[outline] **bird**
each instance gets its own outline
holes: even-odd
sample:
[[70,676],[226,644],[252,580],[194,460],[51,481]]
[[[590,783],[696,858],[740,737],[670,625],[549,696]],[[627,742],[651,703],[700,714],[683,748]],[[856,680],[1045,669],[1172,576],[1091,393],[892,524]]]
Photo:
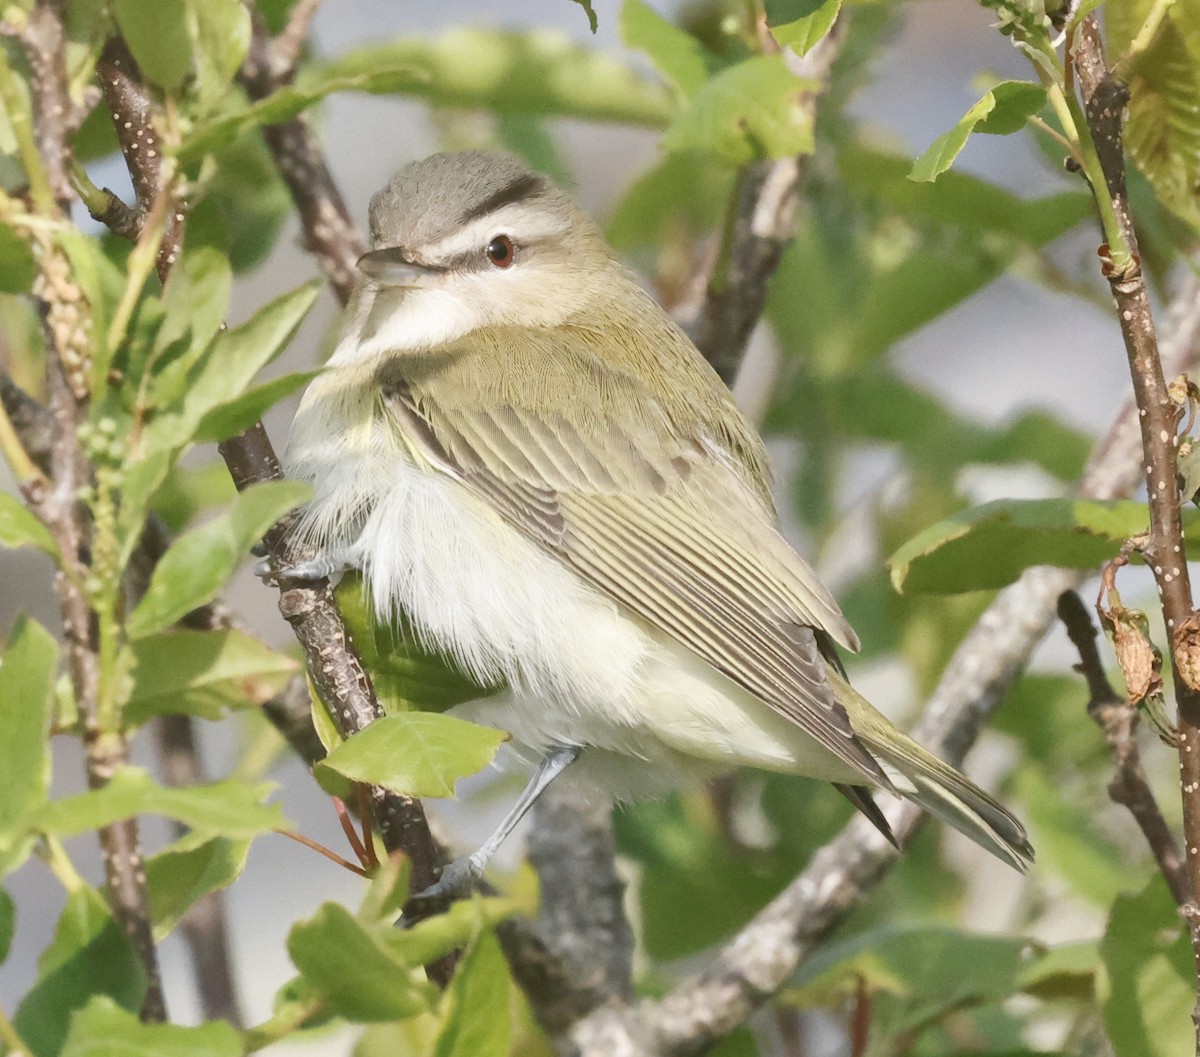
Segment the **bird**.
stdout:
[[596,224],[550,179],[509,154],[475,150],[431,155],[402,168],[369,203],[370,238],[336,349],[299,402],[284,457],[285,474],[313,488],[293,530],[305,559],[262,573],[310,580],[357,569],[377,620],[406,619],[420,641],[491,692],[454,708],[460,717],[505,730],[539,766],[497,831],[475,852],[448,865],[421,897],[442,899],[470,888],[498,846],[549,783],[565,771],[587,791],[622,799],[661,795],[679,785],[748,767],[830,781],[894,843],[895,838],[869,791],[874,786],[914,801],[1019,871],[1031,864],[1034,853],[1020,822],[982,789],[902,732],[851,687],[838,650],[857,651],[860,642],[831,594],[780,531],[764,444],[708,362],[608,245]]

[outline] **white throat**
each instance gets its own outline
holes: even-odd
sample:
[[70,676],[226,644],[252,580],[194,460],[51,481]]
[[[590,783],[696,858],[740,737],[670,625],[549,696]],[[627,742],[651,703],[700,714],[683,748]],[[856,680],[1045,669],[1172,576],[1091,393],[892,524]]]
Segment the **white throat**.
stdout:
[[437,289],[401,290],[385,288],[364,294],[335,351],[328,362],[330,366],[344,366],[368,361],[400,352],[426,349],[455,341],[482,324],[479,314],[461,299],[446,291]]

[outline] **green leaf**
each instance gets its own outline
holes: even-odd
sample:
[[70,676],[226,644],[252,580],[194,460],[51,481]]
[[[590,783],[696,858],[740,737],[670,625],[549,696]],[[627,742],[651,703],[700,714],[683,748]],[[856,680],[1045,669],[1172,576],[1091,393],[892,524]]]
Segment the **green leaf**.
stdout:
[[10,949],[15,929],[15,904],[6,889],[0,886],[0,965],[6,960]]
[[659,163],[639,176],[629,187],[609,222],[606,233],[609,240],[616,248],[626,252],[646,248],[657,251],[674,241],[687,240],[707,234],[718,226],[728,205],[736,177],[733,170],[707,156],[683,153],[666,154]]
[[29,850],[28,822],[33,812],[45,802],[50,770],[47,736],[58,650],[53,637],[35,621],[21,616],[14,626],[0,662],[0,773],[4,777],[0,784],[0,872],[6,872],[22,862]]
[[235,710],[259,706],[279,692],[299,667],[296,661],[273,650],[255,638],[237,630],[196,631],[183,629],[145,637],[133,643],[132,690],[122,716],[127,726],[139,726],[155,715],[182,713],[215,720]]
[[26,546],[33,546],[53,557],[57,555],[57,549],[48,531],[37,518],[16,496],[8,492],[0,492],[0,545],[11,548]]
[[253,546],[274,523],[305,500],[310,493],[308,486],[294,482],[272,481],[255,485],[242,492],[225,512],[176,539],[154,569],[146,594],[130,616],[127,629],[131,638],[138,639],[162,630],[196,608],[214,599]]
[[1122,891],[1128,889],[1130,881],[1128,864],[1120,849],[1093,824],[1089,810],[1062,796],[1058,784],[1037,764],[1025,764],[1015,774],[1016,791],[1025,807],[1024,816],[1031,833],[1031,841],[1037,849],[1039,866],[1052,870],[1065,879],[1080,896],[1100,906],[1106,906]]
[[[836,178],[813,184],[808,217],[772,281],[767,313],[785,349],[804,350],[805,361],[817,375],[834,376],[869,365],[904,336],[935,320],[1017,263],[1037,260],[1033,253],[1092,215],[1089,196],[1075,192],[1027,200],[972,176],[951,171],[932,184],[904,179],[912,164],[908,159],[872,151],[856,143],[837,149]],[[794,391],[780,396],[795,399]]]
[[645,52],[658,70],[670,80],[684,99],[693,96],[720,66],[720,60],[705,48],[697,38],[658,13],[643,0],[624,0],[619,17],[621,37],[627,46]]
[[1046,499],[1038,500],[999,500],[972,507],[927,528],[898,549],[889,560],[892,581],[897,590],[949,594],[1002,587],[1016,580],[1026,568],[1037,565],[1052,565],[1067,568],[1091,568],[1116,555],[1123,541],[1146,528],[1148,516],[1145,504],[1134,501],[1104,501],[1073,499]]
[[[1181,0],[1168,9],[1153,39],[1121,79],[1129,86],[1128,117],[1124,130],[1125,148],[1165,206],[1190,224],[1194,232],[1200,229],[1200,206],[1195,191],[1200,182],[1200,1]],[[1152,0],[1130,0],[1106,6],[1105,19],[1108,50],[1117,57],[1126,51],[1153,8]]]
[[1044,1001],[1072,1000],[1091,1001],[1095,993],[1096,976],[1100,965],[1100,948],[1097,940],[1085,940],[1051,947],[1038,952],[1037,958],[1022,970],[1017,985],[1021,991],[1035,996]]
[[142,443],[142,454],[180,448],[191,440],[204,417],[212,410],[238,398],[250,384],[257,373],[283,351],[312,305],[321,287],[314,281],[271,302],[240,327],[219,333],[205,353],[191,368],[181,389],[183,396],[180,406],[156,417],[146,429]]
[[427,1011],[431,1005],[430,986],[421,977],[420,971],[394,955],[383,938],[390,929],[385,926],[366,926],[339,904],[325,903],[311,919],[296,924],[289,933],[287,946],[290,956],[308,984],[314,988],[331,1010],[354,1021],[383,1021],[409,1017]]
[[229,230],[228,259],[236,273],[241,274],[259,264],[275,244],[279,233],[292,208],[292,200],[260,135],[252,130],[248,134],[235,138],[219,151],[214,158],[215,171],[204,187],[205,201],[213,203],[226,219]]
[[137,1012],[146,990],[145,974],[128,938],[113,918],[102,895],[87,886],[69,892],[53,938],[39,960],[39,977],[22,1001],[13,1018],[15,1028],[36,1057],[58,1057],[67,1034],[71,1012],[83,1007],[92,996],[106,996],[128,1011]]
[[1015,988],[1027,946],[1026,940],[1001,936],[985,936],[937,926],[902,928],[888,925],[861,934],[818,951],[799,971],[794,990],[786,993],[785,1000],[794,1005],[809,1006],[837,1002],[864,985],[878,1003],[880,994],[895,997],[885,1026],[890,1034],[918,1028],[955,1008],[1007,998]]
[[337,602],[348,630],[373,681],[381,704],[387,714],[410,712],[443,712],[457,704],[486,697],[498,692],[500,686],[483,687],[455,666],[447,656],[424,646],[409,622],[400,615],[393,621],[381,622],[376,619],[361,577],[352,572],[344,576],[335,590]]
[[423,97],[435,106],[487,109],[497,113],[530,113],[660,127],[676,110],[668,91],[607,54],[578,45],[565,35],[541,30],[527,33],[489,29],[461,28],[435,38],[406,38],[351,51],[326,64],[312,63],[301,69],[296,83],[227,116],[198,124],[179,149],[185,164],[222,147],[247,129],[288,119],[337,90]]
[[179,89],[190,72],[192,59],[191,43],[187,22],[188,16],[186,0],[113,0],[113,10],[122,34],[142,72],[149,81],[168,91]]
[[0,292],[19,294],[28,292],[37,273],[37,266],[28,243],[9,224],[0,222]]
[[782,55],[752,57],[718,73],[696,92],[683,112],[672,121],[662,137],[662,145],[670,151],[708,153],[735,167],[763,158],[775,158],[811,152],[813,145],[812,115],[801,103],[802,97],[816,86],[793,75]]
[[63,837],[70,837],[141,814],[154,814],[171,818],[203,833],[236,838],[246,838],[285,828],[287,824],[278,805],[262,803],[273,787],[270,783],[254,786],[233,779],[211,784],[180,788],[168,788],[159,785],[139,768],[125,767],[103,788],[48,803],[34,816],[37,829]]
[[383,934],[383,942],[394,955],[410,967],[418,967],[427,965],[465,946],[484,928],[490,928],[523,909],[516,901],[493,897],[478,897],[470,900],[460,900],[452,904],[446,912],[425,919],[406,929],[391,929]]
[[135,1015],[120,1008],[106,998],[94,998],[87,1006],[73,1015],[61,1057],[191,1057],[242,1057],[245,1051],[239,1033],[230,1025],[219,1020],[193,1027],[164,1024],[145,1024]]
[[594,35],[598,30],[598,18],[592,6],[592,0],[573,0],[573,2],[582,7],[586,14],[590,30]]
[[155,940],[160,942],[172,931],[189,908],[206,895],[228,886],[239,876],[244,868],[250,844],[250,840],[233,840],[223,837],[200,837],[191,833],[153,855],[146,861],[146,875]]
[[173,536],[181,533],[200,512],[233,502],[237,495],[237,490],[224,463],[216,459],[198,467],[182,467],[175,463],[153,496],[151,507]]
[[399,794],[417,797],[453,797],[457,780],[480,771],[490,762],[498,748],[509,736],[505,733],[444,715],[416,712],[386,716],[373,722],[336,748],[317,766],[317,770],[329,769],[355,781],[381,786]]
[[207,106],[220,99],[230,91],[232,80],[244,60],[250,44],[251,26],[249,11],[239,0],[189,0],[190,29],[195,53],[197,89],[202,104]]
[[1137,894],[1120,896],[1114,901],[1101,948],[1103,970],[1099,977],[1099,996],[1105,1028],[1117,1057],[1165,1057],[1192,1052],[1196,1041],[1190,1014],[1195,1003],[1195,977],[1188,937],[1177,909],[1160,877],[1156,875],[1147,887]]
[[840,12],[842,0],[766,0],[767,21],[774,38],[781,46],[790,48],[802,56],[829,33]]
[[267,410],[305,385],[321,373],[319,369],[286,374],[247,391],[240,396],[209,411],[200,421],[193,439],[196,443],[219,442],[234,436],[261,419]]
[[[1068,426],[1044,411],[1027,411],[1005,426],[988,427],[956,414],[941,400],[888,370],[875,366],[815,384],[838,434],[898,444],[924,472],[952,484],[963,465],[1033,462],[1066,483],[1077,480],[1092,443],[1085,434]],[[794,408],[795,416],[811,415],[812,407]]]
[[434,1051],[435,1057],[508,1057],[512,1040],[511,985],[507,962],[495,936],[489,932],[483,932],[458,966],[447,994],[449,1010]]
[[915,161],[909,174],[910,180],[932,182],[951,166],[973,132],[1005,135],[1018,131],[1025,126],[1028,118],[1039,112],[1046,103],[1046,91],[1041,85],[1029,82],[1006,81],[998,84],[978,100],[951,130],[941,135]]

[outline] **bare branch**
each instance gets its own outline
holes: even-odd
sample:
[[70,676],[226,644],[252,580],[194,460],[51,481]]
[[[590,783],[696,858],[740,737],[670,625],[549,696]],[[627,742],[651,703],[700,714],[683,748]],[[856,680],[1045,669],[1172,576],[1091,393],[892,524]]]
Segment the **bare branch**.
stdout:
[[290,12],[285,26],[275,38],[271,46],[271,62],[273,76],[279,81],[286,83],[292,80],[306,40],[312,20],[321,4],[321,0],[299,0]]
[[[727,384],[732,385],[750,337],[759,320],[766,301],[769,283],[793,234],[799,187],[807,168],[807,155],[753,163],[742,170],[730,207],[723,248],[709,283],[694,329],[695,343]],[[812,119],[832,66],[841,48],[844,32],[839,22],[802,60],[792,55],[790,64],[798,76],[810,78],[822,88],[804,94],[800,104]]]
[[1190,885],[1182,855],[1152,793],[1142,766],[1136,738],[1138,711],[1114,691],[1105,674],[1096,645],[1097,630],[1085,606],[1074,590],[1059,596],[1058,614],[1081,657],[1079,668],[1088,683],[1090,699],[1086,708],[1103,732],[1112,752],[1116,773],[1108,788],[1112,800],[1126,807],[1135,818],[1178,905],[1184,906],[1190,898]]

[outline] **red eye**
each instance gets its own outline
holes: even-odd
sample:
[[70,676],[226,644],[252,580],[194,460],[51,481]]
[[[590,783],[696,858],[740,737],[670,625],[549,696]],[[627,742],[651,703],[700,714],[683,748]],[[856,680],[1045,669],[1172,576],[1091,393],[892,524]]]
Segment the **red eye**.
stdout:
[[486,249],[486,255],[489,261],[497,268],[507,268],[513,263],[515,252],[512,240],[506,235],[498,235],[491,240]]

